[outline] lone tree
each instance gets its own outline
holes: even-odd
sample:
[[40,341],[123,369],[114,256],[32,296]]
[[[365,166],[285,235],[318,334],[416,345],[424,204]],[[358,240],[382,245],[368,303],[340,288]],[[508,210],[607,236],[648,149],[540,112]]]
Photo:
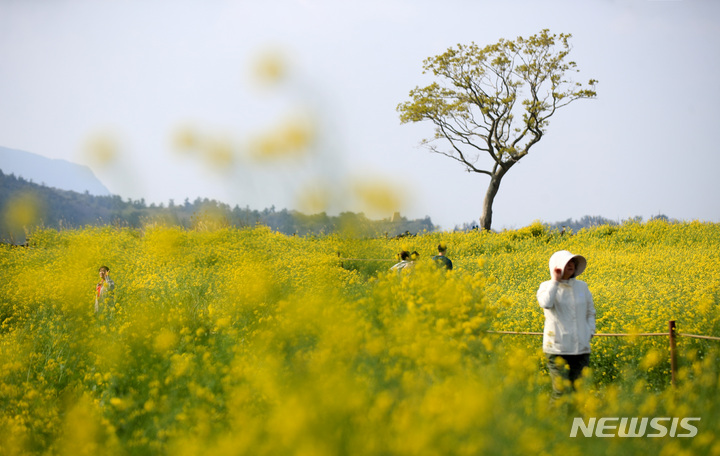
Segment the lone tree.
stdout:
[[[480,224],[483,229],[491,230],[493,202],[503,178],[513,165],[528,154],[531,147],[541,139],[552,115],[560,108],[578,99],[595,97],[596,80],[591,79],[586,86],[571,80],[570,75],[577,72],[575,61],[565,61],[571,49],[568,41],[571,34],[553,35],[546,29],[535,35],[510,41],[502,39],[497,43],[480,48],[474,42],[468,46],[459,44],[440,55],[426,59],[423,63],[423,73],[431,72],[439,80],[423,88],[417,87],[410,92],[410,100],[397,106],[402,123],[430,120],[436,126],[434,137],[421,141],[432,152],[444,155],[463,164],[467,171],[488,175],[490,180],[485,196]],[[438,139],[445,147],[437,147]],[[482,156],[485,164],[479,164]]]

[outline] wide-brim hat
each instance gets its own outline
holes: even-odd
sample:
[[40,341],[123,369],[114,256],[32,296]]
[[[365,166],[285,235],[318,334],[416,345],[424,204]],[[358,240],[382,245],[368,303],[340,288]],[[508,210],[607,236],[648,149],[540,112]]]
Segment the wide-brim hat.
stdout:
[[576,255],[566,250],[562,250],[554,253],[551,257],[549,263],[551,274],[554,268],[559,268],[563,270],[568,262],[574,259],[576,267],[575,272],[572,277],[577,277],[584,271],[587,265],[587,259],[581,255]]

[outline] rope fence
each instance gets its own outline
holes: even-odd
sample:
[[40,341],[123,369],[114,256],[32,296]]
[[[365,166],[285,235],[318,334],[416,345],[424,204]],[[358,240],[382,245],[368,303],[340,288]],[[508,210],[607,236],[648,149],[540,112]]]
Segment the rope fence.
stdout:
[[[671,386],[676,387],[677,369],[677,355],[676,340],[678,336],[708,340],[720,341],[720,337],[682,333],[676,332],[676,323],[673,319],[668,322],[668,332],[660,333],[596,333],[592,337],[644,337],[663,336],[669,338],[671,373]],[[543,332],[513,331],[494,331],[490,330],[486,333],[502,335],[543,335]]]

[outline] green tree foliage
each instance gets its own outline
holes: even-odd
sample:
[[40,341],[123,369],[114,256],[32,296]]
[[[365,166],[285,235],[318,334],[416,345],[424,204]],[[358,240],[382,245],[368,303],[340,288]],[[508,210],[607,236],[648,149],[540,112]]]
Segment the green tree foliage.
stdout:
[[596,80],[590,79],[586,86],[571,79],[572,74],[577,72],[576,63],[567,59],[571,49],[569,42],[570,34],[551,35],[546,29],[528,38],[519,37],[513,41],[502,39],[496,43],[482,48],[475,44],[465,45],[459,44],[440,55],[426,59],[423,64],[424,72],[434,75],[436,81],[425,87],[417,87],[409,92],[410,101],[399,104],[397,108],[402,123],[429,121],[435,125],[435,136],[422,141],[432,152],[444,155],[461,163],[467,171],[489,176],[490,180],[485,196],[480,224],[483,229],[490,230],[492,221],[492,206],[502,179],[512,166],[529,153],[531,147],[542,138],[551,117],[559,109],[578,99],[595,97]]

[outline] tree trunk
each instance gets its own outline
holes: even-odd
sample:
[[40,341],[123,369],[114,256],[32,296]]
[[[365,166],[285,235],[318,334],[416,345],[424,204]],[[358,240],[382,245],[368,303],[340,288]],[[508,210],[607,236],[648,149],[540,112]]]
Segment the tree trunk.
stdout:
[[492,208],[496,194],[498,193],[501,181],[507,170],[505,169],[500,169],[492,175],[488,186],[483,204],[483,211],[480,220],[480,225],[481,229],[489,231],[491,230],[492,218]]

